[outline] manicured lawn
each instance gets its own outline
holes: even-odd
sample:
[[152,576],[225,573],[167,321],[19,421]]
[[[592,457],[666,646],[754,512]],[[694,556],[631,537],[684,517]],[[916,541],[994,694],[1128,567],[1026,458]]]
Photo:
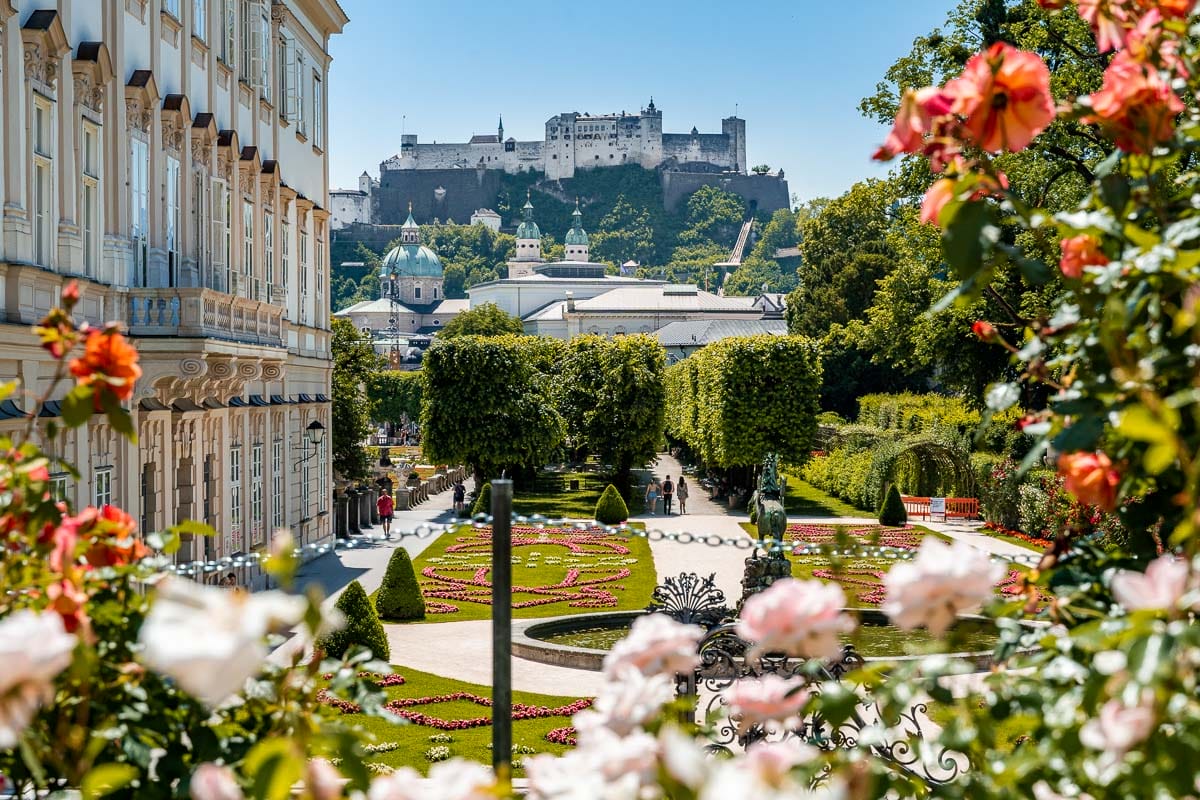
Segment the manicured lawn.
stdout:
[[[369,755],[368,761],[381,765],[379,769],[406,766],[425,772],[432,763],[424,755],[433,747],[443,746],[449,749],[450,757],[458,756],[482,763],[491,764],[491,707],[467,700],[452,700],[406,707],[404,711],[415,712],[440,720],[477,720],[485,717],[489,724],[457,730],[447,730],[421,723],[397,724],[384,719],[356,714],[347,715],[344,719],[372,736],[375,747],[386,750]],[[398,665],[393,670],[405,678],[405,684],[384,689],[390,701],[403,698],[434,698],[462,692],[491,700],[491,688],[437,676]],[[570,712],[540,718],[513,720],[513,741],[517,748],[559,754],[569,749],[568,745],[551,743],[544,737],[553,730],[570,727]],[[514,691],[513,702],[532,706],[560,709],[576,702],[579,698],[559,697]],[[514,766],[528,754],[516,753],[514,757]],[[449,736],[451,742],[440,741]]]
[[[649,602],[657,580],[649,544],[643,539],[560,528],[513,527],[513,613],[515,617],[542,617],[601,611],[643,609]],[[416,559],[414,564],[426,603],[427,623],[491,618],[491,528],[471,529],[444,534]]]
[[790,516],[833,517],[877,517],[876,511],[858,509],[826,493],[806,482],[793,473],[788,473],[785,501],[785,509]]
[[978,531],[992,538],[1022,547],[1028,549],[1032,552],[1041,553],[1045,549],[1028,541],[985,527]]
[[[513,504],[515,514],[527,516],[538,515],[553,519],[594,519],[596,503],[608,483],[608,477],[595,472],[554,472],[544,471],[539,474],[532,489],[515,493]],[[640,514],[645,501],[637,496],[629,506],[630,515]],[[569,488],[572,480],[579,480],[579,488],[574,490]]]

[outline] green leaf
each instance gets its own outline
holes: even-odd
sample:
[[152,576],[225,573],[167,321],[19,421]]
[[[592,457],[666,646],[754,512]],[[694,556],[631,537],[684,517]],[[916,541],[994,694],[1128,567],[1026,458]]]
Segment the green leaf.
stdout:
[[[1118,173],[1110,173],[1101,178],[1099,188],[1101,200],[1119,217],[1124,216],[1124,212],[1129,200],[1131,191],[1128,180],[1122,175]],[[1114,150],[1114,155],[1118,154]]]
[[249,751],[245,760],[245,773],[252,778],[251,796],[257,800],[286,800],[290,795],[292,786],[301,779],[303,772],[303,761],[296,754],[292,740],[286,738],[270,738],[262,741]]
[[71,389],[63,399],[61,406],[62,419],[68,427],[74,428],[86,424],[94,412],[93,392],[92,387],[80,384]]
[[115,394],[110,391],[101,391],[99,394],[101,406],[114,430],[125,436],[133,443],[137,443],[137,436],[134,427],[131,414],[123,408]]
[[189,519],[181,522],[171,527],[169,530],[177,535],[181,535],[186,534],[196,536],[216,536],[217,532],[213,527],[198,521]]
[[1159,418],[1144,405],[1136,405],[1125,410],[1121,415],[1117,428],[1122,435],[1137,441],[1157,443],[1170,442],[1174,441],[1174,430],[1178,429],[1180,422],[1178,412],[1165,406],[1166,419]]
[[109,763],[99,765],[90,770],[83,779],[80,787],[83,800],[94,800],[112,793],[130,784],[138,775],[138,769],[129,763]]
[[947,261],[960,279],[965,279],[977,272],[981,267],[985,256],[994,238],[989,232],[994,228],[994,210],[990,203],[982,201],[969,201],[961,207],[943,234],[943,249]]

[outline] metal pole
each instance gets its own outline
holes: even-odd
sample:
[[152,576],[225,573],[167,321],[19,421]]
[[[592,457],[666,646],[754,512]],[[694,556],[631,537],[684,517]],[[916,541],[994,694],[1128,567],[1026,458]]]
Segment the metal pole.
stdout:
[[492,627],[493,694],[492,713],[492,756],[494,772],[498,781],[507,782],[511,779],[512,733],[511,643],[511,586],[512,582],[511,545],[512,480],[498,479],[492,481]]

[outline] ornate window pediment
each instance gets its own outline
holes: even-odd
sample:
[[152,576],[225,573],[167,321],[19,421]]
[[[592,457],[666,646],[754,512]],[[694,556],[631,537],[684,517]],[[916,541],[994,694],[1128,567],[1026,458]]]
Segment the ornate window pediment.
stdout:
[[192,122],[191,143],[191,153],[193,161],[197,166],[203,169],[209,169],[211,164],[212,147],[218,138],[218,134],[214,117],[211,113],[198,113]]
[[36,10],[29,17],[22,28],[22,39],[24,47],[24,64],[27,77],[53,90],[57,82],[61,58],[71,50],[59,13],[53,10]]
[[240,159],[241,149],[238,142],[237,132],[231,129],[219,130],[217,141],[218,176],[232,183],[236,177],[235,168]]
[[110,55],[106,45],[100,42],[80,42],[72,61],[72,71],[74,78],[74,97],[75,103],[98,114],[102,113],[106,90],[114,75]]
[[152,73],[148,70],[135,70],[125,88],[127,119],[130,130],[148,134],[151,126],[153,111],[157,105],[160,97],[157,86]]
[[162,134],[163,144],[165,148],[178,154],[182,154],[184,148],[185,132],[192,118],[189,101],[185,95],[179,94],[169,94],[164,97],[161,112],[163,130]]
[[257,146],[247,146],[242,149],[239,160],[239,188],[244,195],[254,195],[255,183],[262,170],[262,162]]

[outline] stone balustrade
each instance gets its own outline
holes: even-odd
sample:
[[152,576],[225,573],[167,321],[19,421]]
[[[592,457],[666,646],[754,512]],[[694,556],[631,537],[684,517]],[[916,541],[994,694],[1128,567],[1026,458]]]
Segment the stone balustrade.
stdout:
[[128,290],[125,321],[133,336],[168,336],[217,338],[278,347],[284,346],[284,307],[203,288],[134,288]]

